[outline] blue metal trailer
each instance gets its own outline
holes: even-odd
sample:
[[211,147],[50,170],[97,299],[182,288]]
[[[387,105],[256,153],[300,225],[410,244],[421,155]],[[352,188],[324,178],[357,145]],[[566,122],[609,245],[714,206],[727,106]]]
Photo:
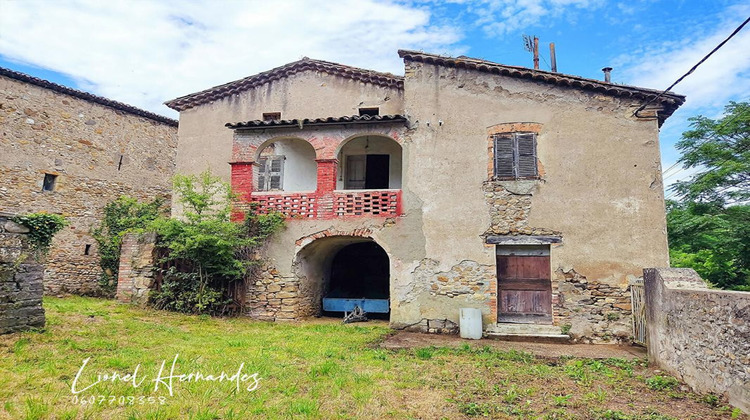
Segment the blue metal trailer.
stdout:
[[368,313],[388,313],[390,309],[388,299],[343,298],[323,298],[323,310],[329,312],[352,312],[356,306]]

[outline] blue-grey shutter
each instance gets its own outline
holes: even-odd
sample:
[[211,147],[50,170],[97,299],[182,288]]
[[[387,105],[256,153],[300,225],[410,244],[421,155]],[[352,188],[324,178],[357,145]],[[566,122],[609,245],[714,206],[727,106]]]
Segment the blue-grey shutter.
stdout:
[[536,140],[536,135],[533,133],[516,133],[517,153],[517,178],[533,177],[537,176]]
[[258,188],[257,186],[258,191],[268,191],[267,180],[267,167],[268,159],[264,158],[260,158],[258,161],[259,166],[258,171]]
[[498,178],[510,178],[515,177],[514,164],[514,138],[510,135],[494,135],[494,175]]
[[268,181],[268,191],[278,190],[282,190],[283,182],[283,165],[285,157],[283,156],[274,156],[268,160],[270,164],[267,171]]

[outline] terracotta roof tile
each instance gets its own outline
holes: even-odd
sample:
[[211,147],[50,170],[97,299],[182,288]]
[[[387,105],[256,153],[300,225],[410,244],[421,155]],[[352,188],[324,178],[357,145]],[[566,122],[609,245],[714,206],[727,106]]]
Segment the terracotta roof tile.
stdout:
[[165,102],[167,106],[178,111],[182,111],[196,106],[215,101],[264,84],[273,81],[298,73],[310,70],[324,72],[351,79],[386,87],[403,89],[403,77],[387,73],[378,72],[305,57],[300,60],[261,73],[195,93],[184,96]]
[[408,119],[402,115],[379,115],[375,116],[367,115],[353,115],[355,116],[332,117],[308,119],[274,120],[263,121],[259,120],[225,124],[225,126],[231,129],[258,129],[298,127],[328,125],[355,124],[367,124],[391,122],[397,123],[401,122],[405,123]]
[[[619,97],[627,97],[647,101],[659,95],[662,91],[632,86],[615,84],[593,79],[553,72],[531,69],[523,67],[506,65],[483,60],[466,57],[450,57],[409,50],[398,50],[399,56],[406,61],[414,61],[450,67],[463,68],[507,76],[514,77],[592,91]],[[660,124],[685,102],[685,96],[669,92],[658,98],[658,102],[664,109],[659,115]]]
[[102,105],[159,122],[172,126],[177,126],[179,121],[160,115],[120,102],[112,100],[86,92],[70,88],[42,79],[31,76],[23,73],[0,67],[0,75],[23,82],[31,84],[67,95]]

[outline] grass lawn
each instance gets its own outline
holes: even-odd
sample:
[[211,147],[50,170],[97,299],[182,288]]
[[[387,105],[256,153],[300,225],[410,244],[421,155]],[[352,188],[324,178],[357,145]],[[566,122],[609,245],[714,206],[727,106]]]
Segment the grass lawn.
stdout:
[[[491,418],[593,419],[746,418],[717,397],[693,395],[681,384],[644,366],[644,361],[572,359],[539,359],[527,353],[466,346],[456,349],[431,347],[396,351],[380,349],[377,344],[391,332],[383,322],[348,325],[325,319],[299,323],[263,323],[244,318],[222,319],[140,309],[101,299],[73,297],[61,299],[45,297],[48,325],[44,331],[0,336],[0,418],[23,419],[238,419],[255,418],[392,419]],[[175,375],[196,373],[233,376],[244,362],[239,390],[236,382],[187,381],[173,380],[171,397],[163,382],[156,392],[154,388],[162,361],[166,361],[162,377],[167,376],[176,354]],[[84,360],[90,358],[75,384],[82,392],[73,396],[71,388]],[[119,373],[118,380],[97,382],[97,375]],[[135,381],[119,381],[139,365]],[[254,391],[246,391],[254,384],[253,373],[260,378]]]

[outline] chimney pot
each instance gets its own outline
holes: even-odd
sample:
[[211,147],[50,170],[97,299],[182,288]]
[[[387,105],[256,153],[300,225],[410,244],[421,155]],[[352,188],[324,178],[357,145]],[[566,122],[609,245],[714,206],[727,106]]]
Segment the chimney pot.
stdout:
[[611,71],[614,69],[610,67],[605,67],[601,70],[604,72],[604,81],[608,83],[611,83]]

